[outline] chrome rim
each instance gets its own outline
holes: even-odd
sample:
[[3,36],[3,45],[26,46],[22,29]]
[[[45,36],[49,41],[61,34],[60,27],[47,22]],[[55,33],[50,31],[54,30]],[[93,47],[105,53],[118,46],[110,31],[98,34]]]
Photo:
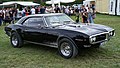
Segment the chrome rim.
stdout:
[[71,54],[71,50],[72,51],[70,46],[69,43],[65,42],[61,44],[61,53],[65,56],[69,56]]
[[16,36],[14,35],[13,34],[12,40],[12,44],[15,46],[17,46],[18,42],[18,40]]

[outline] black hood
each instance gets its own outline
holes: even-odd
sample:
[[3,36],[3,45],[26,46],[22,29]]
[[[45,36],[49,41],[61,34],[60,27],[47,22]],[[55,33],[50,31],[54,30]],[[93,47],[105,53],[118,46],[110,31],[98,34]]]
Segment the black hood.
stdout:
[[75,31],[80,32],[86,34],[90,36],[93,35],[106,32],[110,32],[108,31],[112,29],[112,28],[102,25],[96,24],[68,24],[66,25],[62,25],[55,28],[60,29],[61,29]]

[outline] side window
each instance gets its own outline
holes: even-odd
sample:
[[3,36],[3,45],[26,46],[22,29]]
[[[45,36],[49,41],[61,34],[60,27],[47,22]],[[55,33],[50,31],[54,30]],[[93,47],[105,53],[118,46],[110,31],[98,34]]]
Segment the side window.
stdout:
[[39,18],[35,17],[37,18],[30,18],[26,20],[23,24],[23,25],[31,27],[41,26],[45,26],[45,24],[42,17],[37,17]]
[[28,23],[29,19],[27,19],[23,24],[23,25],[28,26]]

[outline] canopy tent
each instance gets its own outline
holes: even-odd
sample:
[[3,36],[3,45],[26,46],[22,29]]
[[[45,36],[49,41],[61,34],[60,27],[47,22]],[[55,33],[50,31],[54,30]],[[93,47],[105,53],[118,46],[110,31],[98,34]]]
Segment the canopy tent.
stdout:
[[0,4],[0,6],[10,5],[14,4],[18,4],[24,6],[34,6],[41,5],[36,3],[31,2],[27,2],[19,1],[12,1],[10,2],[5,2],[2,4]]
[[[74,0],[53,0],[54,4],[56,4],[60,2],[63,3],[70,3],[76,1]],[[46,4],[52,4],[52,0],[50,1],[46,1]]]
[[96,0],[86,0],[84,1],[83,2],[83,3],[86,7],[86,5],[90,6],[91,4],[95,4]]
[[[46,4],[52,4],[52,1],[46,1]],[[54,2],[54,4],[58,4],[59,2],[60,1],[56,0]]]
[[46,4],[52,4],[53,9],[54,8],[54,4],[58,4],[60,8],[60,3],[70,3],[76,1],[74,0],[52,0],[50,1],[46,1]]
[[60,0],[61,3],[70,3],[76,1],[74,0]]

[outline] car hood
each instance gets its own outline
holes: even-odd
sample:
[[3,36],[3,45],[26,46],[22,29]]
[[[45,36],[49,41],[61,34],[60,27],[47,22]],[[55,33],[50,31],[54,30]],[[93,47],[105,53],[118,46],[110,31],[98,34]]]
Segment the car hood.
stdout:
[[83,33],[89,35],[89,36],[102,33],[112,31],[110,30],[114,30],[111,28],[103,25],[97,24],[66,24],[68,25],[64,25],[56,27],[56,28],[61,29],[74,31]]

